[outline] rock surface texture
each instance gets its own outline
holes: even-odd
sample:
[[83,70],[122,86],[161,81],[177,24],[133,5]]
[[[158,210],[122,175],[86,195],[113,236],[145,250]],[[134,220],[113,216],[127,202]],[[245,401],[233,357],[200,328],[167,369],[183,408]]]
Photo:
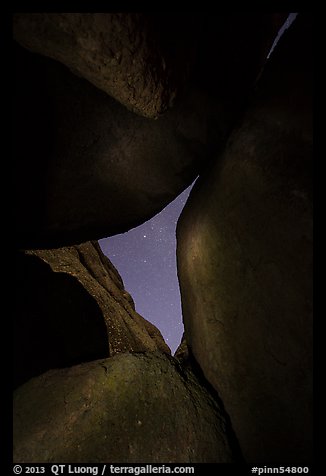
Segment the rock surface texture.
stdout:
[[177,14],[164,16],[164,29],[158,15],[137,13],[20,13],[14,15],[14,36],[17,41],[30,50],[50,57],[63,63],[73,71],[116,99],[128,108],[146,117],[155,118],[171,106],[178,90],[183,84],[188,74],[193,60],[197,36],[193,29],[194,24],[200,28],[200,20],[198,16]]
[[239,461],[239,456],[233,442],[233,437],[223,412],[216,402],[191,371],[183,371],[174,359],[158,354],[121,354],[112,358],[83,364],[67,369],[53,370],[31,380],[16,390],[14,400],[14,462],[26,462],[95,463],[99,462],[122,463],[189,463],[202,462],[227,463]]
[[281,40],[265,69],[249,108],[228,142],[225,152],[210,170],[198,180],[178,223],[177,236],[178,273],[180,281],[186,340],[206,377],[218,392],[230,417],[245,458],[249,462],[306,462],[312,459],[312,186],[312,73],[311,22],[308,16],[301,14]]
[[130,352],[159,351],[170,354],[170,349],[165,343],[160,331],[136,312],[132,298],[124,288],[123,283],[117,271],[95,242],[89,242],[78,245],[59,249],[26,251],[18,254],[17,263],[16,299],[14,348],[15,352],[15,386],[32,377],[53,368],[66,366],[113,355],[120,352]]

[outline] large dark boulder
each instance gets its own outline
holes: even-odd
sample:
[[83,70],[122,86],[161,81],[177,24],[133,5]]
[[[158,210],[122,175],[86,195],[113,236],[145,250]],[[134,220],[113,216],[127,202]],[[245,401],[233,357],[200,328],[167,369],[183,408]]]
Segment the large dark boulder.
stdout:
[[130,352],[159,351],[170,354],[170,350],[158,329],[137,313],[131,296],[124,288],[123,283],[117,271],[95,242],[88,242],[80,245],[48,250],[32,250],[18,253],[16,262],[15,283],[14,384],[18,385],[32,377],[52,368],[62,367],[113,355],[120,352]]
[[43,54],[68,66],[72,71],[88,80],[100,89],[104,91],[135,112],[146,117],[155,118],[171,106],[179,89],[184,83],[188,75],[193,61],[200,25],[200,15],[175,13],[171,15],[164,15],[137,13],[18,13],[14,15],[13,30],[15,39],[25,47],[35,52]]
[[[193,90],[184,93],[183,100],[171,111],[156,121],[141,117],[129,111],[113,99],[83,79],[79,78],[57,62],[28,52],[16,45],[16,79],[14,101],[14,130],[13,138],[15,215],[17,243],[21,248],[63,246],[124,232],[152,217],[184,190],[195,178],[208,156],[208,117],[209,101],[205,94]],[[215,133],[214,141],[222,143],[225,133],[220,127]]]
[[239,461],[239,453],[227,418],[223,410],[211,394],[201,384],[192,371],[182,369],[174,359],[158,354],[121,354],[112,358],[83,364],[67,369],[53,370],[31,380],[16,390],[14,397],[14,461],[18,463],[48,462],[73,463],[210,463],[227,463]]
[[265,69],[249,108],[229,139],[226,149],[208,172],[198,180],[182,213],[177,230],[178,273],[180,281],[186,340],[206,377],[219,393],[229,414],[245,458],[250,462],[309,462],[312,457],[312,48],[312,31],[310,18],[301,14],[281,40]]

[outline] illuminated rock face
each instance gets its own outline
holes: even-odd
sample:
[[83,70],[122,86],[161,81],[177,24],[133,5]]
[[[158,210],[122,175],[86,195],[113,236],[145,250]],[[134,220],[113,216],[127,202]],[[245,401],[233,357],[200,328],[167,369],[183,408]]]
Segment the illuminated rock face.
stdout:
[[136,312],[132,298],[124,288],[123,283],[117,271],[95,241],[69,247],[46,250],[32,250],[18,253],[17,260],[15,298],[15,312],[14,357],[15,361],[14,372],[14,382],[16,387],[30,378],[53,368],[68,366],[83,362],[114,355],[121,352],[134,352],[157,351],[170,354],[170,349],[165,343],[160,331]]
[[99,462],[122,463],[226,463],[239,461],[239,454],[235,446],[230,426],[218,404],[190,370],[183,370],[175,360],[158,353],[123,354],[107,359],[86,363],[66,369],[49,371],[17,389],[14,398],[14,461],[21,463],[26,462],[95,463]]
[[186,340],[205,375],[218,392],[229,414],[245,458],[249,461],[310,461],[312,451],[312,193],[312,77],[311,26],[306,18],[299,18],[280,42],[264,72],[249,108],[238,127],[233,132],[223,153],[209,171],[198,180],[182,213],[177,229],[178,247],[177,254]]

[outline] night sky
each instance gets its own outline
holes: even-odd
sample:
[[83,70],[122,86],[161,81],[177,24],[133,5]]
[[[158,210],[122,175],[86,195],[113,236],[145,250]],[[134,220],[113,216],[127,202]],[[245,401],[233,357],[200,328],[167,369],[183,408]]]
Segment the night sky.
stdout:
[[181,301],[176,266],[176,225],[180,214],[186,202],[193,184],[162,211],[150,220],[138,227],[133,229],[126,233],[100,240],[99,243],[104,253],[112,262],[120,273],[126,289],[134,299],[136,310],[139,314],[158,327],[173,354],[180,343],[183,332]]

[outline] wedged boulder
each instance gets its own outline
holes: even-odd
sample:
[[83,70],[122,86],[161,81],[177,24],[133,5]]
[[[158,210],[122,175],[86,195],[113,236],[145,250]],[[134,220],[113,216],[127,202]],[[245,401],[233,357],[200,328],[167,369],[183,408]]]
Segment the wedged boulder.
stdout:
[[203,462],[226,463],[239,461],[239,454],[226,416],[214,398],[201,384],[190,370],[183,370],[175,360],[158,353],[123,354],[104,360],[99,360],[64,369],[50,371],[30,381],[16,390],[14,397],[14,421],[13,425],[14,447],[14,461],[18,463],[28,462],[93,463],[101,462],[120,463],[188,463]]
[[15,13],[13,27],[14,37],[20,44],[34,52],[42,54],[61,62],[73,71],[113,97],[131,110],[145,117],[155,118],[171,106],[178,91],[187,78],[194,56],[198,30],[200,30],[200,15],[182,14],[164,15],[137,13]]
[[132,298],[124,288],[122,280],[117,271],[95,242],[88,242],[80,245],[48,250],[31,250],[18,253],[16,265],[14,357],[14,385],[19,385],[32,377],[52,368],[62,367],[113,355],[120,352],[132,352],[159,351],[170,354],[170,349],[165,343],[160,331],[136,312]]
[[265,69],[249,108],[240,124],[230,137],[225,152],[197,182],[183,211],[177,227],[177,253],[186,341],[208,380],[218,392],[229,414],[243,453],[248,462],[309,462],[312,457],[312,93],[312,33],[310,17],[300,13],[293,25],[280,41]]
[[[16,79],[14,99],[14,127],[13,140],[15,214],[16,234],[18,246],[25,249],[42,247],[49,248],[68,245],[101,238],[123,232],[142,223],[160,211],[193,181],[209,156],[210,148],[208,116],[209,100],[205,94],[194,90],[185,91],[182,99],[175,108],[156,121],[152,121],[134,114],[86,81],[74,75],[62,65],[50,59],[31,53],[16,44]],[[213,143],[224,142],[225,128],[215,127]]]

